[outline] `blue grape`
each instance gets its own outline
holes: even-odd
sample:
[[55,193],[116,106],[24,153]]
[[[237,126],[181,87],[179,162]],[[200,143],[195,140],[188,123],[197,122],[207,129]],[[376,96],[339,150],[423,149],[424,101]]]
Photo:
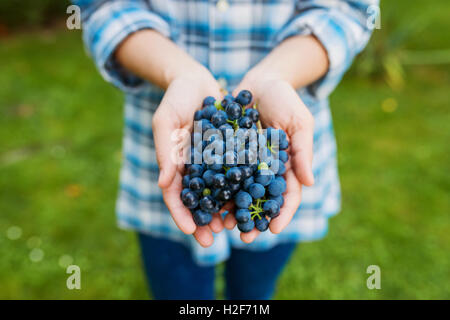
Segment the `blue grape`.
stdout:
[[251,103],[252,99],[252,95],[250,91],[246,90],[243,90],[239,92],[235,100],[238,103],[243,106],[245,106]]
[[222,125],[227,123],[227,113],[222,110],[218,110],[212,115],[211,119],[211,123],[217,128],[218,128]]
[[204,183],[203,179],[199,178],[200,177],[195,177],[190,180],[189,187],[191,190],[199,192],[203,191],[204,187],[205,187],[205,183]]
[[188,188],[189,186],[190,176],[188,175],[184,175],[186,176],[183,176],[182,180],[182,184],[183,188]]
[[242,106],[237,103],[233,102],[228,104],[225,110],[230,120],[237,120],[242,114]]
[[201,177],[203,173],[203,169],[202,165],[196,164],[192,164],[189,168],[189,174],[191,178],[197,177]]
[[225,187],[226,183],[226,179],[225,175],[219,173],[213,176],[212,184],[214,188],[219,189]]
[[273,200],[277,202],[278,203],[280,207],[282,207],[284,203],[284,197],[281,195],[275,197],[274,196],[270,196],[269,199],[269,200]]
[[278,216],[280,212],[280,207],[277,201],[273,200],[268,200],[264,203],[263,207],[264,213],[271,218],[274,218]]
[[257,229],[261,232],[263,232],[267,230],[269,226],[269,221],[264,217],[260,218],[262,219],[256,218],[255,219],[255,225],[256,229]]
[[253,172],[253,169],[251,167],[247,166],[241,166],[240,168],[243,175],[243,178],[246,179],[252,176]]
[[227,201],[231,199],[232,197],[232,192],[231,190],[227,188],[222,188],[224,189],[220,189],[217,193],[217,199],[219,199],[221,201]]
[[255,177],[251,176],[250,177],[244,180],[243,185],[242,185],[244,190],[249,191],[249,189],[250,185],[254,183],[254,178]]
[[225,107],[230,103],[234,101],[234,97],[232,95],[228,94],[226,95],[225,96],[223,100],[222,100],[221,105],[223,108],[227,108]]
[[241,188],[241,187],[240,183],[237,183],[235,184],[232,183],[228,185],[229,189],[231,190],[233,194],[237,193]]
[[252,127],[253,123],[251,119],[249,117],[245,116],[241,118],[240,119],[238,124],[240,126],[238,127],[250,129]]
[[196,193],[194,191],[188,190],[188,191],[183,193],[181,197],[181,199],[183,203],[187,208],[192,209],[196,208],[198,205],[198,197]]
[[248,117],[255,123],[259,120],[259,113],[256,109],[252,108],[250,108],[245,110],[245,115]]
[[231,182],[235,184],[241,182],[243,176],[241,171],[240,168],[236,167],[231,167],[226,173],[226,178]]
[[249,192],[251,196],[255,199],[258,199],[263,197],[265,193],[265,189],[264,186],[258,183],[254,183],[249,186]]
[[209,105],[214,105],[215,101],[215,98],[211,96],[206,97],[203,101],[203,107],[205,107]]
[[203,226],[207,225],[211,222],[212,218],[212,215],[209,213],[199,209],[193,212],[193,217],[195,224],[199,226]]
[[240,231],[244,233],[246,233],[252,231],[254,229],[255,225],[254,221],[250,219],[250,220],[245,223],[238,223],[237,226]]
[[202,177],[204,181],[206,186],[211,187],[213,184],[213,178],[216,173],[214,170],[209,170],[209,169],[204,172]]
[[285,173],[286,172],[286,168],[284,164],[281,160],[277,159],[273,159],[271,163],[271,168],[270,168],[274,174],[281,175]]
[[284,192],[286,191],[286,183],[284,182],[284,178],[283,180],[275,178],[270,184],[269,184],[267,189],[269,194],[272,196],[279,196]]
[[235,219],[236,219],[238,223],[245,223],[251,220],[251,214],[249,210],[247,209],[238,209],[235,214]]
[[202,111],[203,110],[197,110],[194,114],[194,121],[198,121],[202,119],[203,116]]
[[282,150],[280,150],[278,154],[279,159],[284,163],[286,163],[288,161],[289,157],[288,153],[286,151]]
[[252,196],[248,193],[244,191],[240,190],[236,195],[234,199],[235,201],[236,206],[239,208],[245,209],[249,208],[252,203]]
[[206,196],[201,199],[200,200],[199,205],[200,203],[200,207],[203,211],[211,213],[214,212],[215,207],[215,203],[212,197],[210,196]]
[[265,186],[269,185],[272,180],[273,180],[274,176],[273,172],[269,170],[258,170],[256,174],[255,181],[256,182],[264,186]]

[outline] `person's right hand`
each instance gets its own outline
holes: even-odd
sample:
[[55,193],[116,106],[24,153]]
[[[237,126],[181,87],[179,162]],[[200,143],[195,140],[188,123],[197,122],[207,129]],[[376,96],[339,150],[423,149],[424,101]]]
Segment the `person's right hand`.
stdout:
[[201,67],[191,72],[178,76],[171,81],[162,100],[153,117],[152,123],[157,159],[160,170],[158,184],[162,191],[164,200],[177,226],[186,234],[193,234],[197,241],[205,248],[213,244],[213,232],[217,233],[223,230],[223,222],[219,213],[214,214],[212,221],[208,226],[198,227],[194,222],[191,212],[183,204],[180,198],[180,193],[182,189],[182,174],[184,170],[184,164],[177,164],[172,156],[177,147],[177,141],[173,141],[172,134],[178,129],[185,129],[190,133],[193,127],[193,116],[195,111],[201,107],[203,99],[207,96],[212,96],[218,99],[222,98],[219,84],[205,68]]

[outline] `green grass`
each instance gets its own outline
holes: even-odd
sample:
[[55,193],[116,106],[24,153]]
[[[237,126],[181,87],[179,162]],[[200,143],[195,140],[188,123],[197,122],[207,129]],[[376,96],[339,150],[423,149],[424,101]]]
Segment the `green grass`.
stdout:
[[[140,265],[139,253],[134,234],[117,230],[114,213],[120,157],[122,125],[122,94],[102,80],[81,47],[80,34],[76,32],[58,31],[47,33],[21,34],[0,41],[0,134],[0,298],[12,299],[149,298]],[[343,209],[340,215],[330,220],[330,233],[323,241],[301,244],[281,278],[276,299],[417,299],[450,298],[450,253],[449,201],[450,183],[449,164],[450,118],[448,110],[449,65],[407,68],[406,86],[401,90],[393,91],[381,80],[348,74],[331,99],[339,150],[339,162],[343,195]],[[444,40],[445,11],[433,10],[435,24],[421,32],[422,45],[416,37],[405,46],[414,49],[430,49],[450,47]],[[70,255],[82,271],[82,290],[69,291],[66,287],[67,274],[58,261],[62,255]],[[382,273],[381,290],[368,290],[366,286],[366,267],[379,264]],[[37,244],[45,254],[41,262],[31,262],[28,255]],[[23,232],[18,240],[12,240],[6,237],[12,226],[19,226]],[[425,3],[408,13],[402,13],[400,21],[408,21]],[[405,7],[406,1],[385,4],[392,11]],[[374,41],[386,41],[382,36],[375,35]]]

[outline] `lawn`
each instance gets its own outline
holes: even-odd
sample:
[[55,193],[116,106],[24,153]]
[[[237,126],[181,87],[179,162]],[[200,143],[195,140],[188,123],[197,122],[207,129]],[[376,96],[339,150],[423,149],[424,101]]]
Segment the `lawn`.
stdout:
[[[148,298],[134,234],[118,230],[115,223],[114,208],[121,157],[122,109],[123,98],[120,92],[102,80],[82,48],[79,33],[60,30],[19,34],[0,39],[0,237],[0,299],[110,299]],[[417,299],[450,298],[450,228],[449,107],[450,65],[418,65],[406,66],[404,87],[392,89],[381,75],[367,76],[356,67],[348,74],[331,99],[339,152],[339,163],[343,195],[343,211],[330,221],[329,235],[321,242],[300,244],[281,279],[276,299]],[[426,12],[434,21],[403,44],[407,50],[430,50],[450,48],[443,32],[448,25],[445,8],[450,9],[448,1],[442,0],[438,9]],[[427,7],[425,1],[411,8],[410,1],[386,2],[387,12],[400,12],[397,25],[408,23]],[[82,268],[82,290],[67,290],[65,267],[73,262]],[[381,290],[368,290],[366,267],[377,264],[381,269]],[[386,40],[381,31],[376,31],[372,47]],[[217,280],[217,290],[223,290],[223,281]]]

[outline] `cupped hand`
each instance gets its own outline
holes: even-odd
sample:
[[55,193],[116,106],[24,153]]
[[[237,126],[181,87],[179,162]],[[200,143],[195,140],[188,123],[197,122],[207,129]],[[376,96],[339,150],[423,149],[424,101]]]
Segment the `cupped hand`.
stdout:
[[[314,179],[312,171],[313,145],[314,118],[295,90],[288,82],[274,78],[267,78],[251,75],[247,75],[233,93],[233,95],[244,89],[250,90],[253,94],[253,101],[257,103],[257,108],[260,114],[260,119],[264,127],[272,127],[284,130],[288,137],[290,144],[288,151],[290,156],[286,166],[285,176],[287,187],[286,191],[283,195],[285,200],[279,216],[271,220],[269,227],[272,233],[280,233],[289,223],[300,205],[302,185],[310,186],[314,184]],[[241,240],[247,243],[253,242],[260,232],[255,229],[248,233],[241,233]],[[225,219],[224,224],[227,229],[235,228],[236,222],[234,216],[229,214]]]
[[152,123],[157,159],[160,170],[158,184],[162,191],[164,200],[177,226],[186,234],[193,234],[196,239],[202,246],[207,247],[213,244],[213,232],[217,233],[223,230],[223,222],[220,214],[216,213],[208,226],[197,227],[193,220],[191,212],[181,203],[180,194],[182,187],[182,176],[184,169],[184,164],[176,161],[174,157],[181,143],[174,138],[176,132],[191,132],[193,125],[193,117],[195,110],[200,109],[203,99],[207,96],[213,96],[217,99],[221,99],[220,87],[211,74],[204,68],[191,73],[177,77],[170,83],[161,102],[153,116]]

